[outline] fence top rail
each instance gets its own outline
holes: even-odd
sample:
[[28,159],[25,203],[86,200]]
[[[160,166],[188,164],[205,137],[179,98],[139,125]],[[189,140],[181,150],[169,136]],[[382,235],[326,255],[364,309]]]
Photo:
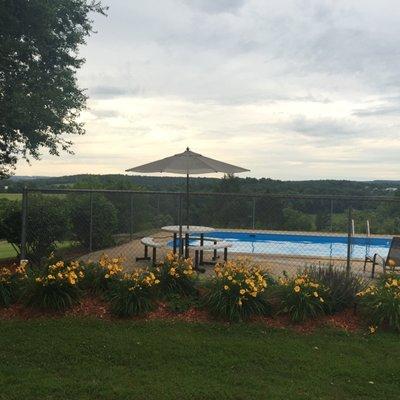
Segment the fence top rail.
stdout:
[[[219,192],[191,192],[189,196],[199,196],[210,197],[217,196],[228,197],[257,198],[295,199],[325,200],[362,201],[371,201],[400,202],[400,199],[393,196],[367,196],[355,195],[351,196],[345,195],[321,195],[307,194],[285,193],[251,193]],[[88,193],[117,193],[124,194],[147,195],[165,195],[186,196],[186,192],[182,191],[148,191],[128,190],[106,189],[52,189],[30,188],[24,189],[28,192],[48,194]]]

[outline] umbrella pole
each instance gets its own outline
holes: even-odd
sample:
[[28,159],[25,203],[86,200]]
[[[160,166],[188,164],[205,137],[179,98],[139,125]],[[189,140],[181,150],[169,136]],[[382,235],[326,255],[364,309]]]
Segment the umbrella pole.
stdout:
[[189,224],[190,208],[190,203],[189,186],[189,173],[187,173],[186,180],[186,203],[187,207],[186,212],[186,220],[187,228],[189,228]]
[[190,208],[189,189],[189,174],[187,171],[186,180],[186,222],[187,230],[185,234],[185,258],[188,258],[189,256],[189,214]]
[[183,248],[184,248],[183,244],[182,225],[182,194],[180,194],[179,197],[179,213],[178,217],[179,221],[179,257],[182,257],[183,253]]

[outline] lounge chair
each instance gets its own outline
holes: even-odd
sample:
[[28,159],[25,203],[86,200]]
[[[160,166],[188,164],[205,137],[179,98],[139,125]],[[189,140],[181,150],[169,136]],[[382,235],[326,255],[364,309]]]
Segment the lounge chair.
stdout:
[[[159,248],[163,247],[163,244],[156,242],[155,242],[154,238],[150,237],[145,237],[141,239],[141,242],[144,246],[144,257],[136,257],[136,261],[145,260],[152,260],[153,266],[156,262],[157,258],[157,248]],[[152,248],[152,257],[150,258],[148,254],[148,247]]]
[[400,270],[400,237],[395,235],[392,239],[388,254],[386,258],[383,257],[376,252],[372,257],[366,256],[363,268],[364,273],[365,272],[367,263],[372,263],[371,277],[374,278],[375,272],[375,265],[382,265],[384,274],[388,268],[392,270]]

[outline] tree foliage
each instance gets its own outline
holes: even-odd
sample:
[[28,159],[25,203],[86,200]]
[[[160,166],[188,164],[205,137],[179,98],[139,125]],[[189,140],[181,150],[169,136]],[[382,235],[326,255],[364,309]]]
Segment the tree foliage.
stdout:
[[70,140],[65,139],[64,135],[85,133],[83,124],[76,119],[85,107],[86,96],[77,84],[76,72],[82,65],[84,61],[78,54],[79,46],[85,43],[85,39],[92,31],[90,12],[105,13],[105,9],[99,2],[92,0],[1,0],[0,5],[0,177],[5,177],[11,173],[19,158],[39,158],[41,149],[46,147],[50,154],[58,155],[60,151],[69,151],[71,144]]
[[[117,228],[117,211],[113,204],[102,195],[93,193],[91,202],[90,195],[85,194],[76,196],[71,195],[68,198],[73,233],[76,239],[88,249],[92,240],[92,249],[95,250],[114,245],[113,235]],[[92,212],[92,227],[90,226],[91,214]]]
[[[27,257],[36,263],[40,262],[42,258],[47,256],[56,249],[57,242],[61,242],[67,235],[69,228],[69,221],[64,199],[53,196],[41,195],[30,195],[28,206],[26,241]],[[6,239],[20,254],[21,248],[21,235],[22,215],[21,202],[17,201],[9,202],[8,207],[2,215],[0,222],[0,237]]]

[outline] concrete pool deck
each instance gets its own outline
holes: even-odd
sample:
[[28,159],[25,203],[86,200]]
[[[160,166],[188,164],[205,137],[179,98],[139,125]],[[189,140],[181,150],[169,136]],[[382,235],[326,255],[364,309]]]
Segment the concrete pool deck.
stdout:
[[[312,265],[333,266],[346,268],[346,258],[341,257],[311,256],[295,254],[277,254],[272,252],[267,254],[243,252],[228,252],[228,259],[234,259],[240,257],[248,257],[255,263],[268,270],[275,275],[280,275],[285,271],[289,274],[293,274],[299,269]],[[144,247],[140,242],[141,237],[146,236],[152,236],[158,242],[163,244],[164,248],[157,249],[157,259],[161,260],[170,249],[166,246],[172,240],[172,236],[165,232],[160,230],[156,230],[152,232],[143,232],[143,234],[136,234],[135,238],[119,245],[89,253],[79,258],[83,261],[97,261],[103,253],[111,257],[120,257],[124,258],[124,266],[128,271],[140,266],[149,266],[149,261],[136,261],[136,257],[142,257],[144,252]],[[334,236],[344,237],[346,234],[341,233],[317,232],[281,231],[240,229],[218,229],[218,232],[262,233],[290,235]],[[364,258],[351,259],[352,272],[353,271],[370,277],[371,269],[369,264],[365,273],[362,273],[364,261]],[[385,235],[371,235],[371,237],[389,239],[392,237]],[[205,252],[205,260],[209,259],[213,253]],[[212,266],[205,266],[207,273],[209,273],[213,270]],[[360,234],[355,237],[365,237]],[[194,257],[191,251],[189,256]],[[208,235],[212,237],[212,232]]]

